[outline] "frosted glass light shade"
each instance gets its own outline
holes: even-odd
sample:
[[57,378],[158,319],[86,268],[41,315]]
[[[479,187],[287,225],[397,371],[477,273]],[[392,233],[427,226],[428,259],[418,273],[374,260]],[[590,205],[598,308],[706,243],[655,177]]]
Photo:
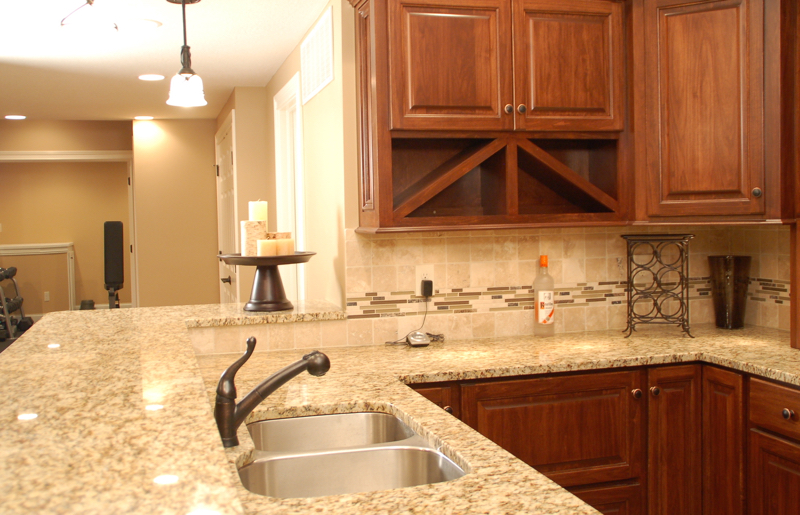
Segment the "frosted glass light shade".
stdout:
[[202,79],[197,75],[192,75],[186,76],[177,74],[171,79],[169,97],[166,103],[171,106],[188,107],[195,107],[208,105],[205,99]]

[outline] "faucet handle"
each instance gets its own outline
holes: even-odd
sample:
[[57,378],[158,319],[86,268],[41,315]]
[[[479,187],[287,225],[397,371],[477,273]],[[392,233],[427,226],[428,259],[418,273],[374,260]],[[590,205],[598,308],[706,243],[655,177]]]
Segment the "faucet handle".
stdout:
[[217,395],[228,399],[235,400],[237,396],[234,380],[237,372],[251,356],[253,353],[257,342],[256,338],[251,336],[246,340],[247,348],[244,354],[224,371],[221,376],[216,390]]

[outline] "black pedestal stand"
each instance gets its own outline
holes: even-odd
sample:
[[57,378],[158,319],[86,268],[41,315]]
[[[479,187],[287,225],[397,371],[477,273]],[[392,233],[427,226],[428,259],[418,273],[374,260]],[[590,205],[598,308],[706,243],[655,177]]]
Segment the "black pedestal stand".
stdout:
[[245,304],[244,311],[268,312],[293,309],[293,305],[286,297],[280,274],[277,267],[284,264],[295,264],[308,262],[315,252],[298,252],[291,255],[257,257],[253,256],[242,256],[238,254],[218,255],[225,263],[230,265],[257,266],[249,302]]

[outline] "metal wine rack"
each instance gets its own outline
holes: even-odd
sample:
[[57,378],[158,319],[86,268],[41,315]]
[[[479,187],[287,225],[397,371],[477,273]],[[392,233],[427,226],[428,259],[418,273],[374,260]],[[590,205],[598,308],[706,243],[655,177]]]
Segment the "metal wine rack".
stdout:
[[689,275],[689,240],[693,238],[694,234],[633,234],[621,236],[627,241],[627,301],[628,299],[626,337],[630,336],[639,324],[658,324],[679,325],[688,336],[693,337],[690,332]]

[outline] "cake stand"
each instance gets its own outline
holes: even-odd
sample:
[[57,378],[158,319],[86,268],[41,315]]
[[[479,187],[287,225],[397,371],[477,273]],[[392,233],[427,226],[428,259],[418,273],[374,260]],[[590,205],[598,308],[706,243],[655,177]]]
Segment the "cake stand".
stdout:
[[250,300],[244,307],[245,311],[267,312],[293,309],[293,305],[286,297],[280,274],[277,267],[286,264],[295,264],[308,262],[315,252],[298,252],[289,255],[267,256],[243,256],[236,254],[218,255],[217,257],[229,265],[246,266],[257,266]]

